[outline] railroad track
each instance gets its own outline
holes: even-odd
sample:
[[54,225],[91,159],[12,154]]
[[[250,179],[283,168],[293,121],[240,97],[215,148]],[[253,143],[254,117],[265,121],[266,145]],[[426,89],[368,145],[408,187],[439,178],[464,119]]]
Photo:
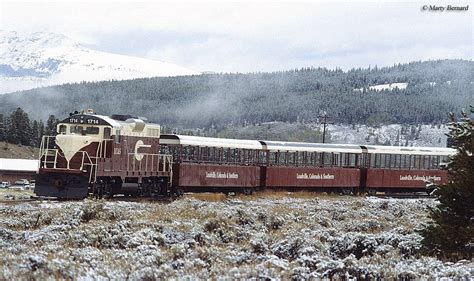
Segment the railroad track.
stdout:
[[[63,199],[63,200],[51,197],[40,197],[31,195],[31,196],[20,195],[18,196],[7,194],[0,199],[0,203],[22,203],[40,201],[55,202],[78,201],[82,200],[69,200]],[[90,197],[88,198],[94,200],[99,200],[133,202],[171,202],[176,199],[171,198],[167,197],[166,198],[156,197],[135,197],[118,196],[111,198],[97,199]],[[393,199],[424,199],[435,198],[435,197],[425,193],[378,193],[378,194],[367,196],[370,197]],[[206,201],[208,198],[200,193],[189,193],[184,196],[187,197],[191,197],[199,199]],[[222,193],[218,201],[225,200],[226,196]],[[211,201],[215,201],[216,194],[214,193],[211,197]],[[335,197],[340,196],[346,196],[344,195],[334,195]],[[291,192],[286,195],[291,197]],[[317,198],[317,192],[313,195]],[[303,198],[307,198],[310,196],[306,196]]]
[[[18,196],[10,195],[12,196],[7,195],[0,199],[0,203],[11,204],[18,203],[37,202],[41,201],[46,202],[79,202],[84,200],[78,199],[59,199],[51,197],[25,196]],[[128,197],[119,196],[111,198],[97,199],[92,197],[88,197],[88,199],[93,200],[103,200],[117,202],[117,201],[132,202],[170,202],[174,200],[171,198],[162,198],[156,197],[158,198],[146,197]]]
[[404,199],[410,199],[429,198],[435,198],[437,197],[424,193],[417,194],[415,193],[406,193],[404,194],[394,193],[392,194],[379,194],[373,195],[373,197],[384,198]]

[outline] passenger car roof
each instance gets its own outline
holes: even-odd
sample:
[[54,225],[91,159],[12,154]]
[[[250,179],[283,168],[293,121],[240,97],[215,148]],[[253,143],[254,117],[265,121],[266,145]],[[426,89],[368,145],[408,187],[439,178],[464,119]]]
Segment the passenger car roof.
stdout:
[[347,153],[362,153],[362,149],[360,145],[346,144],[329,144],[315,143],[293,142],[269,141],[261,141],[265,148],[271,151],[296,151],[319,152],[324,152]]
[[160,144],[170,144],[177,145],[211,147],[233,148],[250,149],[255,149],[262,150],[263,148],[262,144],[258,141],[254,140],[228,139],[222,138],[214,138],[194,136],[178,135],[160,135]]

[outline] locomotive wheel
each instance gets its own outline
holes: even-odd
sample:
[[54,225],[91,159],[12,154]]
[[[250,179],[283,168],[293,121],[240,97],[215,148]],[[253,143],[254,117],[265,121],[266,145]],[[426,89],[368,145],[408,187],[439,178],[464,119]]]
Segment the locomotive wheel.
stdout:
[[102,194],[104,195],[102,196],[108,199],[113,198],[113,194],[114,196],[112,185],[109,183],[107,183],[102,186],[103,190]]

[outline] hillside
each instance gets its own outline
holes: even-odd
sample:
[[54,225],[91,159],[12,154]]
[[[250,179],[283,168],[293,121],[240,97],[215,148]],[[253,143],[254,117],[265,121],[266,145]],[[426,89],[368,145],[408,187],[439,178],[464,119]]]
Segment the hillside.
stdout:
[[113,54],[90,49],[63,35],[44,32],[38,32],[25,37],[15,32],[0,31],[0,94],[10,92],[40,87],[74,82],[128,79],[146,77],[157,77],[200,74],[195,71],[170,63],[122,55]]
[[317,122],[321,111],[327,111],[332,123],[355,124],[395,124],[446,123],[446,112],[452,111],[457,112],[471,104],[474,81],[474,62],[462,60],[441,60],[403,64],[382,68],[353,69],[348,71],[314,68],[268,73],[234,74],[213,74],[193,76],[153,78],[73,84],[42,88],[0,96],[0,113],[8,113],[20,106],[34,119],[46,119],[50,113],[62,118],[77,109],[92,108],[102,114],[127,113],[145,117],[168,127],[207,128],[223,129],[232,126],[240,126],[274,121],[291,122]]
[[0,158],[26,159],[37,159],[37,157],[38,149],[33,147],[13,144],[8,143],[4,142],[0,142]]
[[[348,144],[361,144],[407,146],[421,147],[425,146],[432,147],[446,147],[448,128],[446,125],[408,125],[394,124],[378,126],[356,125],[331,124],[327,126],[325,141],[329,143]],[[211,130],[205,131],[182,131],[178,133],[214,136],[226,138],[253,139],[259,139],[285,141],[297,141],[318,143],[322,142],[322,138],[323,124],[311,123],[305,124],[295,123],[269,122],[258,125],[251,125],[240,127],[230,127],[215,133]]]

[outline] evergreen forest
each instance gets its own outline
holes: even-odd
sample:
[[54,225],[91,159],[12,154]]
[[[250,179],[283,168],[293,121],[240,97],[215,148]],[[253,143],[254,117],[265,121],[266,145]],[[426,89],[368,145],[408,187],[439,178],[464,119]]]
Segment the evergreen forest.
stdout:
[[[114,113],[142,116],[168,127],[191,128],[213,128],[222,129],[274,121],[307,123],[318,122],[321,112],[326,112],[331,118],[331,122],[345,124],[432,124],[446,123],[447,112],[458,112],[473,103],[474,71],[474,62],[465,60],[439,60],[401,64],[381,68],[375,67],[351,69],[347,71],[314,67],[268,73],[228,74],[207,74],[191,76],[140,79],[116,81],[86,82],[33,89],[26,91],[0,95],[0,112],[6,117],[20,106],[34,120],[46,120],[51,114],[63,120],[72,111],[93,108],[97,114],[110,115]],[[376,90],[369,86],[392,83],[407,83],[406,89]]]

